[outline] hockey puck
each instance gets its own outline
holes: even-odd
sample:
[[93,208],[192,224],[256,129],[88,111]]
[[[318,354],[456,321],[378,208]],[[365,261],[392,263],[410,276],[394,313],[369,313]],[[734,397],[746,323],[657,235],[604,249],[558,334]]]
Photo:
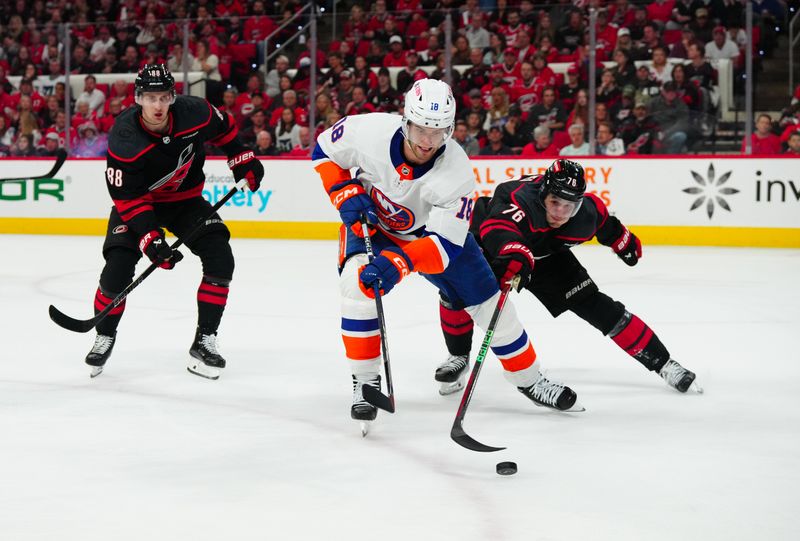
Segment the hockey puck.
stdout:
[[503,462],[497,463],[496,468],[497,473],[504,476],[513,475],[517,473],[517,463],[508,461],[510,462]]

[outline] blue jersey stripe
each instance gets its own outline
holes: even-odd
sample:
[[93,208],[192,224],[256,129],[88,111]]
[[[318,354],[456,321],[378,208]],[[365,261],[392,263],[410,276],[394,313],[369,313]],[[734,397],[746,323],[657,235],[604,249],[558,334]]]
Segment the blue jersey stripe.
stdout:
[[528,340],[527,334],[524,330],[519,338],[510,344],[503,346],[490,347],[497,356],[507,355],[519,350],[523,348],[526,344]]
[[322,149],[319,144],[316,144],[311,156],[312,160],[325,159],[330,159],[327,155]]
[[341,318],[341,329],[346,331],[361,332],[371,331],[379,329],[379,320],[377,319],[361,320],[345,318]]

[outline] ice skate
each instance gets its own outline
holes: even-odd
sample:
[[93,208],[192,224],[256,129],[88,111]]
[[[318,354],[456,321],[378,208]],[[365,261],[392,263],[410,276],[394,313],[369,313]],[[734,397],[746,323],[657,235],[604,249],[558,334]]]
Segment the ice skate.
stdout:
[[190,354],[191,358],[187,368],[188,371],[199,376],[214,380],[218,379],[222,370],[226,365],[226,361],[220,354],[217,348],[217,333],[205,334],[198,330],[193,344],[190,349]]
[[584,408],[577,404],[577,396],[575,392],[565,385],[548,380],[544,375],[540,373],[538,379],[530,387],[518,387],[518,390],[537,405],[547,407],[561,411],[570,411],[577,412],[584,411]]
[[110,336],[98,333],[93,346],[91,350],[85,359],[86,364],[91,367],[90,377],[94,378],[102,373],[104,366],[112,352],[116,337],[116,331]]
[[659,374],[666,382],[669,386],[682,393],[686,393],[690,388],[699,394],[703,393],[703,389],[695,383],[696,374],[680,365],[677,361],[671,359],[660,369]]
[[381,377],[377,374],[368,374],[364,375],[352,375],[353,385],[353,400],[351,408],[351,418],[360,422],[362,437],[366,436],[369,430],[371,422],[375,420],[377,415],[377,408],[365,400],[362,393],[362,385],[369,385],[379,390],[381,389]]
[[464,388],[467,373],[469,368],[469,355],[450,355],[447,360],[436,369],[435,376],[435,380],[441,383],[439,394],[443,396],[449,395],[457,392]]

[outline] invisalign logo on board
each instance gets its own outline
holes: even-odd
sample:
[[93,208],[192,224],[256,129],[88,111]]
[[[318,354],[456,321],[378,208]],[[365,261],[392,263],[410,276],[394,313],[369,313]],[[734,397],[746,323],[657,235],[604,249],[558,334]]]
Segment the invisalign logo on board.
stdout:
[[694,171],[690,171],[695,181],[701,187],[694,187],[685,188],[681,191],[693,195],[699,195],[692,204],[689,210],[692,211],[704,205],[709,219],[713,218],[715,204],[730,212],[732,210],[723,195],[734,195],[741,190],[729,187],[722,187],[730,178],[732,171],[728,171],[716,179],[714,164],[710,162],[706,178]]

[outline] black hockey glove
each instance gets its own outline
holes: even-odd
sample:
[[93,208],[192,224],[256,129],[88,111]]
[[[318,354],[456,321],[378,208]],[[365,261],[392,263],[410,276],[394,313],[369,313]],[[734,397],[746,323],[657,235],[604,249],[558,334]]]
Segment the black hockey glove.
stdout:
[[621,235],[611,246],[613,250],[627,265],[632,266],[636,265],[638,261],[642,256],[642,248],[640,240],[636,236],[623,226]]
[[264,175],[264,170],[263,166],[252,150],[245,150],[240,153],[230,158],[227,163],[233,174],[236,183],[243,178],[247,180],[249,188],[251,192],[257,191]]
[[519,285],[517,290],[524,288],[530,283],[534,262],[534,258],[532,253],[522,242],[509,242],[501,248],[497,255],[491,263],[491,267],[502,289],[518,274],[520,278]]
[[141,237],[139,244],[139,249],[155,264],[164,269],[172,269],[177,263],[183,259],[183,255],[177,250],[172,250],[166,240],[161,230],[153,230]]

